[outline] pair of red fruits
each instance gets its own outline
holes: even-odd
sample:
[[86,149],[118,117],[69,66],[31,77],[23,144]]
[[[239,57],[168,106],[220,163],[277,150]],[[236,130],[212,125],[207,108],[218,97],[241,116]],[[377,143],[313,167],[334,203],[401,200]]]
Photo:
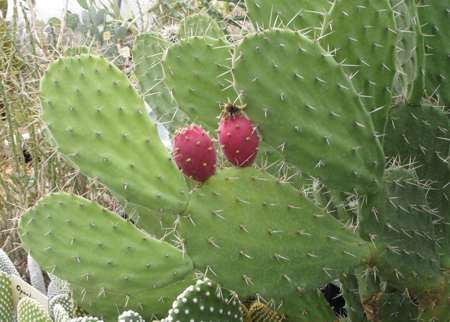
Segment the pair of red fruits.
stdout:
[[[259,147],[259,139],[255,127],[252,123],[241,111],[245,106],[237,106],[229,101],[225,106],[221,115],[221,119],[218,130],[218,139],[221,150],[224,155],[230,163],[237,167],[243,167],[250,166],[256,158]],[[193,125],[176,131],[174,136],[173,153],[174,160],[184,175],[196,181],[203,182],[209,178],[215,172],[216,164],[216,151],[213,142],[206,131],[200,127]]]

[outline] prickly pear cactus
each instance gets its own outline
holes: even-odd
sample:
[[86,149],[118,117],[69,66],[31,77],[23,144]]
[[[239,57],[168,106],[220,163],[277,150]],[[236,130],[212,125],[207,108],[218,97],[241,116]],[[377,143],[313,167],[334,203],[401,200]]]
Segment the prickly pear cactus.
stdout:
[[[41,83],[42,128],[67,162],[105,185],[132,217],[128,221],[84,198],[62,192],[49,195],[23,214],[19,226],[23,244],[37,262],[60,278],[69,280],[74,301],[99,319],[115,322],[119,312],[134,311],[130,319],[190,321],[206,316],[213,321],[228,320],[229,298],[237,301],[230,311],[230,321],[327,321],[338,320],[318,289],[329,282],[341,285],[349,315],[345,321],[388,321],[402,318],[432,321],[448,321],[448,270],[450,266],[448,222],[450,124],[447,115],[446,15],[450,4],[448,0],[437,3],[408,0],[270,1],[244,1],[252,26],[232,37],[224,37],[224,22],[207,15],[187,16],[181,23],[177,41],[170,41],[154,31],[137,37],[133,57],[140,94],[126,76],[105,59],[87,53],[63,58],[51,63]],[[216,145],[217,161],[215,174],[199,183],[184,178],[149,117],[143,98],[172,136],[189,123],[204,127],[215,141],[220,115],[229,101],[242,107],[242,113],[250,120],[260,144],[255,159],[246,167],[229,163]],[[251,299],[240,305],[238,297]]]

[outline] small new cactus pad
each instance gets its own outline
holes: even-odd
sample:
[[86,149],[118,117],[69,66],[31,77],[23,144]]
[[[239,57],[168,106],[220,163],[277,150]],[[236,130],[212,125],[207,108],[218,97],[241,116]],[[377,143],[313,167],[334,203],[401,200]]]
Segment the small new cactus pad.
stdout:
[[299,33],[286,29],[273,29],[263,32],[249,35],[236,47],[233,65],[233,73],[235,81],[235,88],[241,95],[243,103],[247,103],[246,113],[258,127],[259,132],[266,143],[277,148],[287,161],[308,174],[319,178],[321,182],[329,188],[347,192],[363,194],[376,192],[380,188],[385,162],[381,146],[375,134],[371,118],[363,106],[351,82],[345,74],[342,68],[319,44],[308,39]]
[[384,145],[384,150],[387,158],[394,158],[402,165],[411,169],[416,175],[420,183],[426,191],[429,208],[425,208],[433,217],[434,229],[437,236],[436,241],[439,246],[441,267],[445,269],[450,268],[450,240],[447,236],[450,232],[448,225],[450,221],[450,173],[448,165],[448,156],[450,136],[450,122],[446,113],[441,107],[424,104],[420,106],[411,106],[407,104],[401,104],[392,108],[389,115],[389,120],[386,126],[386,135]]
[[232,87],[231,64],[231,55],[230,51],[233,47],[233,45],[223,40],[218,40],[207,36],[201,37],[195,37],[184,38],[180,43],[171,45],[168,49],[163,62],[162,61],[166,84],[170,88],[179,108],[195,123],[210,131],[217,128],[217,117],[221,111],[221,106],[222,102],[226,102],[228,97],[234,98],[236,95]]
[[378,133],[383,134],[387,116],[392,96],[392,87],[395,75],[397,33],[393,11],[388,0],[377,1],[363,0],[356,1],[335,1],[325,20],[320,42],[323,48],[332,54],[335,60],[343,66],[345,72],[350,75],[352,82],[366,109],[371,115],[375,129]]
[[0,271],[0,320],[3,321],[8,321],[6,322],[12,321],[13,315],[13,310],[12,295],[10,275],[5,272]]
[[397,30],[398,41],[396,45],[397,53],[397,62],[396,67],[402,86],[403,91],[402,93],[406,101],[414,105],[419,105],[423,97],[425,74],[425,55],[424,38],[421,31],[421,23],[419,20],[417,8],[415,0],[390,0],[391,5],[396,14],[395,15]]
[[150,32],[136,36],[133,53],[133,60],[136,65],[134,73],[139,82],[139,87],[144,96],[145,101],[147,102],[157,117],[158,121],[162,124],[172,133],[179,127],[184,127],[188,119],[184,113],[177,107],[177,103],[172,96],[164,81],[164,74],[161,63],[165,49],[170,44],[161,35],[155,32]]
[[117,293],[111,292],[103,294],[95,290],[89,290],[75,285],[73,288],[73,296],[77,303],[86,308],[92,316],[96,316],[107,321],[117,321],[118,312],[122,311],[131,310],[139,314],[146,321],[154,321],[155,317],[161,319],[167,316],[168,312],[172,308],[172,304],[176,297],[184,291],[191,283],[193,280],[189,277],[174,284],[147,292],[135,294],[123,293]]
[[131,223],[91,201],[77,196],[64,193],[59,193],[52,195],[47,195],[33,208],[28,210],[22,215],[19,224],[23,246],[41,265],[45,269],[62,278],[70,281],[71,286],[79,285],[87,289],[94,290],[98,293],[107,293],[113,290],[117,293],[132,294],[151,290],[169,285],[186,276],[193,271],[192,263],[188,255],[173,247],[167,243],[154,239],[138,229]]
[[122,201],[143,206],[151,210],[172,213],[177,213],[185,208],[187,200],[186,186],[184,180],[159,137],[157,129],[149,117],[143,100],[131,84],[126,75],[106,60],[95,56],[83,55],[73,58],[65,57],[50,64],[47,72],[41,82],[40,97],[43,123],[50,131],[59,148],[59,152],[86,175],[97,179],[105,185]]
[[173,157],[176,163],[181,170],[183,174],[192,179],[201,182],[205,181],[215,172],[216,164],[216,153],[214,145],[208,133],[203,129],[194,125],[192,125],[186,128],[180,129],[175,132],[173,146]]
[[255,29],[258,30],[268,29],[271,27],[287,27],[293,30],[302,30],[306,33],[310,33],[311,37],[315,37],[315,35],[320,35],[320,30],[327,12],[331,6],[331,2],[323,0],[307,1],[300,1],[280,0],[275,2],[268,0],[245,0],[249,17]]
[[219,39],[224,37],[224,33],[216,21],[209,16],[204,14],[193,14],[195,15],[186,16],[180,23],[178,31],[178,38],[181,39],[189,37],[198,36],[210,36],[208,37]]
[[20,300],[17,309],[19,322],[53,322],[43,307],[33,298],[25,297]]
[[[228,168],[220,170],[199,188],[192,192],[188,208],[180,217],[177,229],[184,247],[193,260],[195,267],[226,288],[234,290],[239,294],[255,294],[277,296],[302,288],[311,288],[323,285],[352,267],[358,266],[370,256],[368,246],[360,238],[318,207],[309,199],[287,184],[278,182],[276,178],[252,167]],[[269,271],[260,268],[270,267]]]
[[258,154],[259,148],[259,140],[255,125],[239,110],[244,107],[238,107],[229,101],[224,108],[218,130],[218,139],[221,150],[229,162],[235,166],[244,167],[252,165]]
[[440,269],[440,259],[439,250],[435,240],[434,228],[424,189],[420,185],[411,171],[401,168],[397,168],[388,172],[383,181],[384,183],[382,190],[377,194],[368,196],[366,201],[362,205],[359,213],[362,219],[360,225],[360,236],[373,246],[373,257],[371,264],[377,267],[378,274],[391,285],[401,290],[407,288],[410,293],[416,295],[422,295],[438,290],[441,285],[442,277]]
[[118,322],[145,322],[143,318],[137,313],[133,311],[129,310],[122,313],[118,318]]
[[177,300],[173,302],[172,308],[169,311],[169,316],[160,322],[198,322],[202,321],[231,322],[235,321],[238,322],[243,322],[241,303],[236,293],[234,293],[222,288],[217,284],[207,278],[203,280],[197,280],[196,284],[188,287],[184,292],[177,296]]

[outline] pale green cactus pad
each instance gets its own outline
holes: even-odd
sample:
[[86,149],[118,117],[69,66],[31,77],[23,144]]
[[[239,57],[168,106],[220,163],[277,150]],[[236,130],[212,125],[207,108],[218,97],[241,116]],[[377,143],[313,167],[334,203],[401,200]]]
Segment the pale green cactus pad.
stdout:
[[41,83],[40,99],[44,126],[48,128],[59,147],[59,152],[67,158],[85,174],[98,180],[104,184],[117,196],[126,203],[136,204],[157,212],[176,213],[186,208],[187,196],[186,185],[174,162],[170,159],[166,149],[159,137],[157,129],[148,115],[143,100],[131,84],[126,75],[120,71],[105,59],[88,55],[82,55],[75,58],[66,57],[52,63]]

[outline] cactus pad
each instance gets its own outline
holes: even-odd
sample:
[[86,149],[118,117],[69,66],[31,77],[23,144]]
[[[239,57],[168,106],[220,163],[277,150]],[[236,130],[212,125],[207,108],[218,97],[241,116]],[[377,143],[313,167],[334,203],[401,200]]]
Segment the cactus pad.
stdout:
[[11,321],[13,317],[13,309],[12,296],[11,283],[10,276],[6,273],[0,270],[0,320],[5,321]]
[[40,97],[43,121],[58,145],[61,153],[80,169],[83,174],[95,178],[104,184],[117,196],[129,203],[138,204],[151,210],[172,213],[177,213],[185,208],[187,201],[186,185],[175,164],[170,159],[166,149],[159,137],[156,126],[152,122],[146,110],[144,102],[123,73],[106,60],[95,56],[82,55],[75,58],[66,57],[52,63],[42,81]]
[[17,308],[18,314],[18,320],[21,322],[53,322],[43,307],[33,298],[26,297],[20,300]]
[[228,42],[204,36],[205,37],[190,37],[182,40],[180,43],[170,46],[165,56],[163,63],[166,84],[172,90],[172,94],[182,111],[194,122],[212,133],[212,129],[216,129],[219,120],[217,118],[222,110],[221,105],[229,98],[233,99],[237,96],[232,87],[231,62],[230,63],[231,55],[230,50],[234,47]]
[[22,278],[21,277],[14,265],[11,261],[7,254],[2,250],[4,249],[0,249],[0,271],[2,271],[10,275],[14,274],[15,275],[20,278]]
[[55,322],[70,322],[70,318],[69,315],[70,309],[68,310],[61,305],[62,304],[57,303],[52,309],[51,314],[54,321]]
[[40,264],[45,269],[52,272],[61,278],[69,280],[72,288],[75,284],[100,293],[112,292],[131,294],[148,291],[168,285],[188,275],[193,269],[192,263],[187,255],[166,243],[153,239],[116,214],[102,208],[99,204],[80,197],[63,193],[45,196],[38,205],[24,213],[19,223],[23,246]]
[[219,39],[224,37],[224,34],[218,23],[209,16],[204,14],[196,14],[185,17],[181,22],[179,26],[178,33],[178,38],[181,39],[189,37],[198,36],[210,36],[208,37]]
[[118,313],[127,310],[131,310],[139,314],[145,321],[153,321],[155,317],[160,318],[167,316],[168,311],[172,308],[172,304],[176,297],[184,291],[190,284],[187,280],[181,280],[174,284],[161,288],[147,292],[135,294],[110,292],[105,294],[89,290],[76,286],[73,287],[73,296],[76,303],[86,308],[92,316],[97,316],[108,321],[116,321]]
[[440,270],[440,260],[438,247],[434,239],[435,234],[431,215],[427,212],[428,206],[424,190],[417,182],[413,173],[407,169],[398,168],[388,172],[384,180],[383,189],[375,195],[368,196],[367,201],[362,204],[360,214],[362,218],[360,225],[360,236],[373,245],[375,254],[372,262],[377,268],[379,273],[389,284],[401,289],[407,288],[411,294],[419,295],[435,291],[440,288],[442,278]]
[[188,120],[187,116],[178,108],[176,102],[171,95],[164,81],[164,75],[161,63],[164,52],[169,44],[161,35],[155,32],[151,32],[136,36],[135,45],[133,52],[133,60],[136,65],[135,70],[135,75],[139,82],[140,91],[144,94],[144,98],[156,115],[159,122],[162,124],[172,133],[178,128],[184,126]]
[[207,278],[203,280],[198,280],[196,284],[188,287],[184,292],[180,294],[174,302],[172,308],[169,312],[169,316],[160,322],[180,321],[178,322],[200,321],[204,319],[218,322],[225,321],[243,321],[242,314],[241,302],[236,294],[225,289]]
[[130,311],[123,312],[118,318],[118,322],[145,322],[139,314],[130,310]]
[[239,294],[256,294],[275,296],[302,288],[312,288],[326,283],[350,268],[361,264],[369,255],[368,246],[349,230],[343,229],[341,224],[288,184],[278,183],[275,177],[252,167],[224,169],[218,172],[197,189],[193,191],[189,207],[180,217],[177,230],[184,243],[184,247],[192,259],[196,268],[204,272],[225,288],[234,290]]
[[426,66],[426,80],[425,84],[428,95],[436,94],[437,101],[442,105],[446,106],[450,106],[450,63],[449,65],[450,53],[450,28],[448,28],[450,21],[450,14],[448,1],[440,1],[422,0],[417,8],[420,20],[422,31],[424,35],[425,49],[427,55]]
[[245,0],[249,17],[253,25],[256,30],[268,29],[271,27],[287,27],[293,30],[301,30],[310,35],[314,38],[316,34],[320,35],[320,30],[322,26],[324,18],[331,6],[330,1],[318,0],[299,1],[281,0],[275,1],[265,0]]
[[[329,188],[347,192],[363,194],[376,192],[379,188],[384,168],[384,156],[379,142],[375,135],[371,119],[359,99],[353,85],[342,69],[319,44],[308,39],[298,33],[288,30],[274,29],[250,35],[236,47],[233,68],[233,73],[235,80],[235,88],[247,105],[245,112],[258,127],[264,141],[273,147],[277,147],[287,161],[308,174],[319,178],[321,182]],[[281,131],[282,135],[275,135]]]
[[336,1],[325,19],[321,43],[322,47],[333,55],[336,61],[344,66],[345,72],[349,75],[366,109],[371,114],[375,129],[380,134],[384,133],[384,129],[392,95],[392,87],[395,75],[397,32],[393,13],[388,0],[378,1],[360,0],[358,1]]
[[390,110],[389,119],[386,128],[386,135],[384,145],[384,150],[387,158],[394,158],[402,165],[414,171],[419,181],[427,192],[427,197],[429,206],[428,210],[433,217],[434,229],[437,236],[436,241],[439,246],[442,268],[450,268],[450,242],[447,237],[449,233],[448,223],[450,222],[450,172],[448,166],[448,156],[450,136],[450,122],[447,115],[440,107],[427,104],[413,107],[406,104],[402,104]]

